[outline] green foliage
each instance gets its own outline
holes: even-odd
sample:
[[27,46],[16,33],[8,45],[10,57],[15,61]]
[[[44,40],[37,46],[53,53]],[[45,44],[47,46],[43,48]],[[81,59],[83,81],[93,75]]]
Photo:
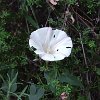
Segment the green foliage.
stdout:
[[69,84],[82,87],[82,85],[81,81],[79,81],[76,77],[72,75],[67,71],[65,72],[64,72],[60,75],[58,79],[63,83],[64,82],[68,83]]
[[72,5],[76,3],[76,0],[67,0],[65,1],[69,4],[73,4]]
[[35,29],[39,28],[38,24],[31,18],[33,17],[27,16],[26,17],[27,21],[35,28],[37,28]]
[[7,79],[5,80],[0,74],[0,76],[2,80],[3,81],[2,86],[0,89],[4,91],[4,93],[5,91],[7,96],[6,99],[9,99],[11,93],[15,92],[17,89],[17,82],[16,84],[17,80],[18,73],[15,73],[12,69],[11,75],[7,74]]
[[[60,82],[62,81],[59,81],[59,78],[54,71],[49,71],[48,73],[48,71],[44,73],[44,77],[46,78],[48,86],[48,89],[49,87],[51,91],[57,96],[58,96],[62,93],[64,92],[69,93],[70,93],[72,89],[71,85],[67,84],[65,84],[65,85]],[[64,78],[65,78],[65,77],[64,76]],[[69,81],[68,82],[69,84]]]
[[[99,77],[100,73],[100,44],[99,37],[100,33],[99,26],[99,11],[98,9],[100,5],[100,1],[90,0],[59,0],[57,5],[55,7],[51,4],[46,2],[46,0],[13,0],[15,1],[10,0],[6,1],[1,0],[0,3],[0,100],[10,100],[13,96],[14,100],[46,100],[50,99],[51,100],[59,100],[61,93],[66,92],[69,96],[69,100],[83,100],[87,100],[89,91],[92,98],[98,100],[98,94],[100,90],[100,81]],[[71,56],[67,58],[62,61],[56,62],[50,62],[46,63],[38,58],[29,48],[29,43],[28,45],[29,37],[30,33],[38,28],[45,26],[50,26],[54,28],[63,29],[68,35],[72,37],[73,43],[73,48]],[[65,13],[67,9],[73,17],[75,21],[74,24],[70,22]],[[88,84],[87,80],[88,75],[89,77]]]
[[99,1],[91,0],[81,0],[82,4],[86,5],[88,9],[88,12],[86,13],[92,14],[95,10],[96,7],[99,7]]
[[60,3],[67,3],[68,5],[72,5],[76,4],[76,0],[59,0]]
[[78,96],[78,99],[76,100],[86,100],[86,97],[84,96]]
[[99,76],[100,74],[100,68],[96,68],[96,72]]
[[3,52],[5,52],[9,50],[10,48],[10,46],[6,43],[6,39],[11,35],[5,31],[1,26],[0,28],[0,47],[1,51],[0,49],[0,54]]
[[46,78],[47,82],[48,85],[51,90],[51,91],[55,93],[56,91],[56,87],[59,82],[57,79],[57,77],[54,71],[48,71],[50,72],[46,71],[48,72],[44,72],[44,77]]
[[30,89],[30,91],[29,100],[40,100],[40,99],[44,94],[44,89],[40,87],[41,88],[38,88],[34,85],[36,84],[31,84]]
[[[9,14],[10,17],[10,14],[4,13],[0,16],[2,17],[2,21],[0,25],[0,61],[1,59],[0,66],[0,70],[7,69],[12,67],[13,68],[17,66],[19,61],[20,62],[22,62],[19,64],[23,65],[27,64],[27,56],[25,54],[26,45],[25,47],[21,45],[24,43],[25,45],[26,40],[21,41],[23,40],[21,39],[22,37],[17,36],[17,37],[12,34],[9,32],[8,33],[4,27],[4,25],[1,25],[4,23],[5,25],[6,16],[7,18]],[[20,48],[21,48],[21,50],[17,50]]]

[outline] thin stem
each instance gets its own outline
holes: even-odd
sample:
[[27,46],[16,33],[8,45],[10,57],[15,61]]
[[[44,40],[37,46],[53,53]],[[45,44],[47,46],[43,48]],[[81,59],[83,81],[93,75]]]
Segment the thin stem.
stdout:
[[26,19],[26,24],[28,33],[30,33],[28,23]]
[[[80,39],[81,41],[81,45],[83,53],[84,61],[87,69],[88,69],[87,58],[86,60],[86,55],[83,43],[81,34],[75,26],[69,23],[79,34]],[[86,74],[86,80],[89,87],[89,79],[88,70]],[[89,90],[87,94],[88,94],[88,100],[91,100],[91,94]],[[78,23],[77,22],[77,24],[78,24]]]
[[9,83],[7,94],[7,98],[6,96],[7,100],[9,100],[10,94],[10,92],[11,84]]
[[[85,64],[87,69],[88,69],[87,58],[86,60],[86,55],[83,43],[81,33],[79,32],[77,28],[72,25],[76,30],[79,34],[81,42],[81,45],[83,53]],[[88,72],[87,70],[86,77],[87,83],[89,86],[89,77]],[[89,90],[88,95],[88,100],[91,100],[91,95]]]
[[55,80],[57,77],[57,72],[58,74],[57,66],[57,62],[55,62],[54,70],[55,72]]
[[[38,25],[38,22],[33,9],[31,5],[30,8],[32,12],[34,18],[37,24]],[[40,26],[38,26],[38,27],[39,27]]]
[[[82,33],[79,33],[81,41],[81,44],[83,52],[84,59],[87,70],[88,68],[88,64],[87,63],[86,56],[84,48],[82,39],[81,34]],[[89,79],[88,70],[86,73],[86,78],[88,86],[89,84]],[[91,95],[89,90],[88,95],[88,100],[91,100]]]
[[86,61],[86,56],[83,44],[81,33],[79,32],[81,42],[80,40],[81,44],[81,45],[83,52],[84,59],[85,63],[87,69],[88,68],[87,59]]
[[[63,23],[61,29],[62,31],[66,25],[66,14],[64,14],[64,18]],[[64,9],[66,9],[66,5],[65,3]]]
[[46,70],[48,70],[48,61],[46,61]]
[[[72,7],[73,12],[76,14],[76,17],[79,17],[77,19],[79,18],[89,28],[91,29],[92,32],[93,32],[94,36],[96,36],[96,33],[94,32],[94,25],[89,21],[87,19],[83,18],[81,15],[78,14]],[[85,21],[87,21],[85,22]],[[91,24],[89,25],[89,24]],[[92,25],[90,26],[90,25]],[[87,22],[87,23],[86,23]],[[91,27],[92,26],[92,27]]]
[[39,75],[37,73],[37,76],[42,85],[43,87],[44,85]]
[[49,17],[50,19],[51,10],[48,11],[48,15],[45,25],[46,28],[48,21]]

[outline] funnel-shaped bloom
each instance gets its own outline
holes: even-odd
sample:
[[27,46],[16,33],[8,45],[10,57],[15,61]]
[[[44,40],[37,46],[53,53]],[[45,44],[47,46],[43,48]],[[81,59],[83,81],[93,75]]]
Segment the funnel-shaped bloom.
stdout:
[[50,27],[45,27],[43,28],[37,29],[36,31],[32,32],[30,36],[29,43],[30,47],[33,47],[37,50],[33,51],[37,54],[39,54],[39,57],[44,60],[49,61],[55,61],[64,59],[64,58],[69,56],[71,52],[72,46],[72,42],[71,38],[67,36],[67,34],[63,31],[56,29],[57,30],[52,30],[52,28]]

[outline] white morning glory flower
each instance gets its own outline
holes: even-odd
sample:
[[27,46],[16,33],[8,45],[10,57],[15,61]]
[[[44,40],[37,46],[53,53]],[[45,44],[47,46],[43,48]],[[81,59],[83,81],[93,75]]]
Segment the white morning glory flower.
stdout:
[[36,30],[37,31],[32,32],[30,36],[29,43],[30,47],[32,47],[36,49],[34,52],[39,55],[40,58],[47,61],[55,61],[64,59],[64,58],[69,56],[71,53],[72,48],[73,44],[72,46],[72,41],[71,39],[64,31],[56,29],[57,30],[54,30],[50,27],[45,27],[41,28]]

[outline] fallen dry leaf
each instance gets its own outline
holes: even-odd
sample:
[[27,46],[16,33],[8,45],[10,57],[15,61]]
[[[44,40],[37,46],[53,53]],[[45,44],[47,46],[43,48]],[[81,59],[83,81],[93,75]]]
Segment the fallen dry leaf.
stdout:
[[49,2],[53,5],[57,5],[57,2],[60,0],[49,0]]

